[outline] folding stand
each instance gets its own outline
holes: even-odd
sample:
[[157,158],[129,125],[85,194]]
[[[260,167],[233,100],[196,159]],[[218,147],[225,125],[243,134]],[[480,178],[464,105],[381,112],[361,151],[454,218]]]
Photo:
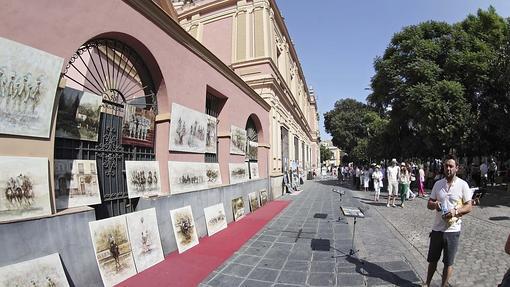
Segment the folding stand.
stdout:
[[357,250],[354,249],[355,235],[356,226],[357,218],[364,218],[365,216],[361,210],[359,208],[355,207],[347,207],[341,206],[342,211],[345,217],[353,217],[353,228],[352,241],[351,248],[349,252],[348,256],[352,256],[358,252],[359,252],[359,249]]

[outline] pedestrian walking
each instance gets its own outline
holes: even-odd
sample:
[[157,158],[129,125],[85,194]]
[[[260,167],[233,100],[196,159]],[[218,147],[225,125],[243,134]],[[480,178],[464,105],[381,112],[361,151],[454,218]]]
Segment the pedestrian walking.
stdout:
[[494,159],[491,159],[491,161],[488,168],[488,181],[493,187],[495,184],[495,178],[497,173],[497,169],[498,169],[497,165]]
[[479,170],[480,168],[480,184],[482,187],[486,187],[487,186],[488,174],[488,166],[486,162],[485,161],[480,165]]
[[395,208],[395,199],[397,195],[398,189],[398,177],[400,169],[397,165],[397,160],[394,158],[391,163],[392,165],[387,168],[388,188],[388,194],[387,207],[389,207],[391,201],[391,206]]
[[442,282],[441,286],[448,286],[448,281],[453,272],[453,266],[455,257],[459,244],[459,239],[461,231],[461,217],[472,210],[472,206],[471,202],[472,196],[472,192],[467,182],[456,176],[458,168],[458,161],[454,155],[448,155],[444,163],[444,170],[445,178],[438,180],[434,185],[429,199],[427,203],[427,208],[431,210],[435,210],[435,216],[432,231],[429,236],[430,240],[429,248],[427,260],[429,262],[426,283],[429,287],[437,266],[437,264],[443,252],[443,260],[444,266],[442,276]]
[[418,176],[418,196],[421,197],[425,197],[426,195],[424,190],[425,182],[425,174],[422,163],[419,165]]
[[402,162],[400,166],[400,170],[398,178],[398,183],[399,193],[401,201],[401,207],[404,208],[404,203],[406,199],[408,191],[409,191],[410,179],[410,173],[407,167],[405,162]]
[[370,173],[368,169],[365,166],[362,173],[363,183],[364,191],[367,192],[368,192],[369,186],[370,177]]
[[[505,274],[501,283],[499,286],[500,287],[510,287],[510,267]],[[505,251],[509,256],[510,254],[510,235],[509,233],[505,246]]]
[[380,169],[380,165],[376,165],[375,170],[372,174],[372,176],[374,187],[375,192],[374,197],[374,201],[378,202],[379,200],[380,190],[383,184],[383,174]]

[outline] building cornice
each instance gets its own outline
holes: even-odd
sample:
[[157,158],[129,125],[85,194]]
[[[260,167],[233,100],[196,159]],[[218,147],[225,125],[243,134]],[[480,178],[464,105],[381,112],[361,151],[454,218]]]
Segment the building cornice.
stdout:
[[185,47],[207,63],[221,74],[228,79],[245,93],[267,111],[271,109],[270,105],[257,93],[239,76],[233,71],[222,61],[198,41],[189,34],[160,7],[155,3],[151,1],[129,0],[122,0],[127,4],[151,21],[176,41]]

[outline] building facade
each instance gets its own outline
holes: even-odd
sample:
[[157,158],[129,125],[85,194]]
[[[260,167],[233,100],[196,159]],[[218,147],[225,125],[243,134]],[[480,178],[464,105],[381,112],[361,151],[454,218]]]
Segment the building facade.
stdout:
[[332,141],[323,141],[319,144],[322,145],[331,151],[332,155],[330,159],[326,160],[325,165],[328,166],[332,165],[337,167],[341,165],[342,165],[342,158],[345,154],[341,149],[333,145]]
[[[152,208],[156,211],[163,254],[178,250],[169,211],[189,205],[193,211],[198,238],[207,234],[203,208],[220,203],[225,206],[227,222],[233,221],[232,199],[241,197],[248,203],[248,193],[270,189],[271,163],[270,104],[216,55],[204,47],[178,24],[175,11],[169,1],[108,0],[68,1],[39,0],[35,1],[11,1],[4,3],[0,15],[3,19],[0,32],[0,184],[2,188],[0,196],[0,267],[56,253],[60,255],[68,280],[72,286],[101,286],[102,282],[96,260],[105,260],[95,256],[89,222],[116,217]],[[175,172],[178,166],[185,172],[207,164],[217,165],[213,178],[222,182],[212,187],[203,184],[205,179]],[[155,196],[131,197],[129,184],[148,189],[160,183],[160,192]],[[129,173],[128,161],[148,163],[143,172]],[[77,198],[92,195],[97,202],[69,207]],[[233,177],[232,166],[246,166],[241,179]],[[49,58],[55,70],[50,74],[43,63]],[[197,149],[197,143],[212,144],[212,149]],[[187,141],[178,140],[172,131],[179,135],[188,134]],[[201,184],[199,188],[183,189],[185,184]],[[44,208],[27,208],[35,202],[41,202]],[[19,194],[18,204],[12,190],[26,190]],[[181,118],[190,122],[190,126],[179,125]],[[186,150],[175,147],[178,143],[188,145]],[[249,153],[243,151],[249,142],[251,149]],[[205,125],[194,124],[208,118]],[[58,196],[67,196],[65,201],[58,201]],[[42,122],[48,129],[37,128]],[[240,152],[233,149],[233,144],[240,148]],[[127,180],[133,174],[136,180]],[[22,133],[20,127],[29,132]]]
[[282,16],[274,0],[216,0],[182,1],[173,1],[180,23],[186,31],[215,54],[271,105],[269,140],[270,153],[268,159],[273,195],[277,197],[282,194],[282,181],[291,164],[295,162],[306,171],[319,167],[319,134],[316,98],[312,90],[307,86],[303,71]]

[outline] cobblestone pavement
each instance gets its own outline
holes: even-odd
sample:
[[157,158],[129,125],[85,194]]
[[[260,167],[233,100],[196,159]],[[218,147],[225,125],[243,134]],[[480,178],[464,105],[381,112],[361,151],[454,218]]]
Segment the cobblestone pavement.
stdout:
[[[287,195],[282,198],[294,201],[285,210],[276,217],[221,266],[209,275],[199,286],[368,286],[416,286],[422,282],[414,263],[422,260],[417,252],[413,252],[400,234],[394,231],[390,224],[384,223],[384,219],[376,209],[358,199],[358,192],[341,189],[347,191],[341,201],[338,193],[332,192],[332,188],[339,188],[337,180],[323,180],[319,181],[307,181],[300,195]],[[344,218],[340,213],[340,205],[361,207],[365,211],[366,217],[357,220],[354,249],[360,251],[352,256],[347,256],[352,248],[353,218]]]
[[[503,251],[506,239],[510,232],[510,192],[502,189],[497,192],[489,193],[483,198],[481,206],[475,207],[471,213],[463,217],[460,245],[455,262],[453,275],[450,283],[454,286],[497,286],[506,271],[510,266],[510,257]],[[400,234],[410,251],[418,257],[419,262],[412,264],[419,272],[424,280],[426,272],[426,258],[428,250],[428,235],[431,229],[434,213],[426,208],[427,199],[419,198],[406,202],[405,207],[388,208],[385,204],[386,196],[384,195],[382,203],[377,203],[372,200],[373,192],[351,191],[361,202],[370,206],[371,210],[375,211],[392,227],[394,232]],[[438,272],[434,275],[436,283],[440,278],[440,273]],[[438,266],[438,270],[442,270],[441,262]]]

